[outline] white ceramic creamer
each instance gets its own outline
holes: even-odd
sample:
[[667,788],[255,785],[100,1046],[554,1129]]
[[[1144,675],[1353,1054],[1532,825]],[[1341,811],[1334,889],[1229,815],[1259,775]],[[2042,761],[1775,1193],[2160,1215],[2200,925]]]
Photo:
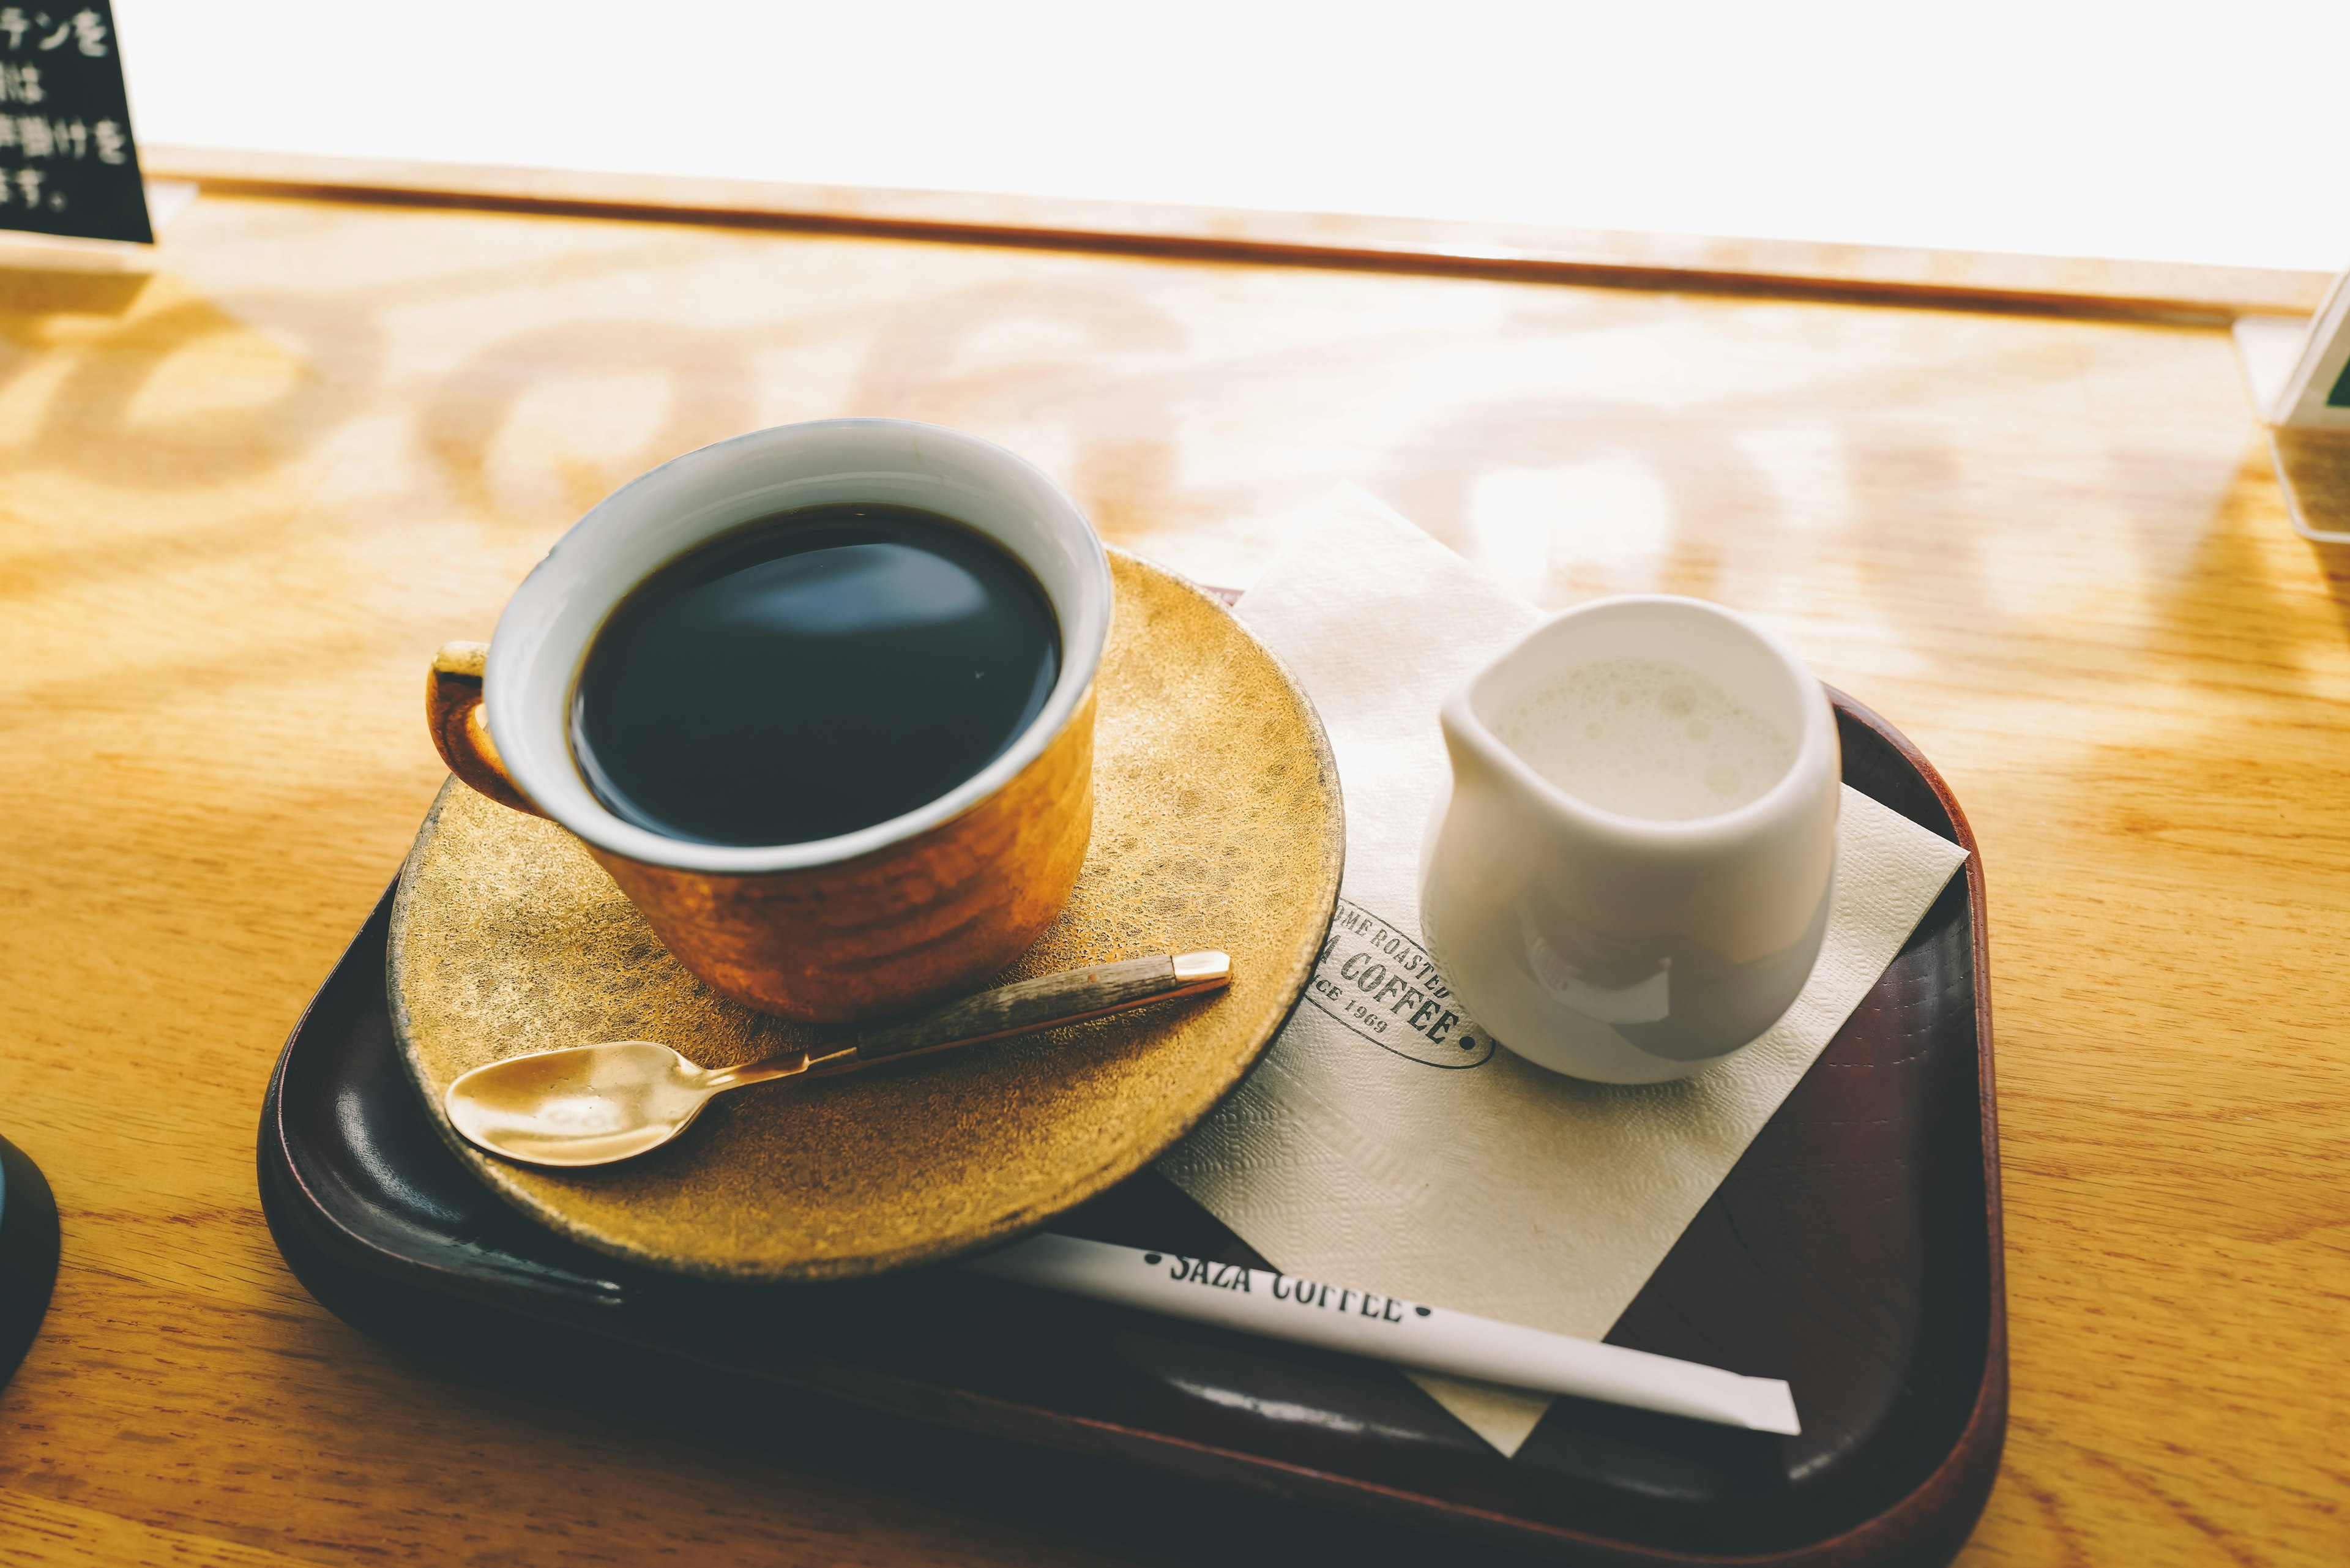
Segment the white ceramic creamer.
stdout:
[[1841,760],[1833,713],[1821,684],[1779,640],[1746,618],[1707,602],[1660,595],[1596,600],[1548,619],[1447,700],[1440,715],[1453,774],[1431,817],[1419,864],[1422,927],[1440,969],[1472,1016],[1513,1053],[1557,1072],[1609,1083],[1648,1083],[1690,1075],[1752,1042],[1778,1020],[1803,990],[1823,943],[1835,865]]

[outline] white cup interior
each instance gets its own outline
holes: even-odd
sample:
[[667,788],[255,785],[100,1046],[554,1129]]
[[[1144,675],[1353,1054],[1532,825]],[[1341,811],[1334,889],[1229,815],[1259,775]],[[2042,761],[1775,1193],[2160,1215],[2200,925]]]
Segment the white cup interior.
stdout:
[[[512,597],[496,627],[484,682],[489,731],[516,783],[545,812],[585,840],[636,860],[694,870],[743,875],[827,864],[870,852],[951,818],[1011,780],[1061,731],[1096,675],[1109,624],[1113,594],[1105,550],[1077,506],[1034,466],[993,444],[940,427],[891,420],[837,420],[764,430],[690,452],[641,476],[601,502],[567,532]],[[574,685],[590,646],[614,606],[650,574],[707,540],[761,517],[813,505],[858,501],[916,507],[951,518],[991,538],[1026,565],[1051,601],[1062,637],[1060,677],[1035,722],[1005,753],[956,789],[911,813],[831,839],[770,846],[718,846],[670,838],[617,816],[594,797],[571,754],[567,717]]]

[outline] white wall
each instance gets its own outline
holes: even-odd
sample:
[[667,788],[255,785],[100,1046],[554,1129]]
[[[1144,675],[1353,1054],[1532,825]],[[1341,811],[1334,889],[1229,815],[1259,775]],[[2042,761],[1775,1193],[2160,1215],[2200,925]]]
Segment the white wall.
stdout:
[[965,189],[2339,270],[2350,257],[2350,0],[2219,0],[1766,3],[1206,0],[1149,6],[1109,0],[119,0],[137,132],[143,140],[283,151],[924,188]]

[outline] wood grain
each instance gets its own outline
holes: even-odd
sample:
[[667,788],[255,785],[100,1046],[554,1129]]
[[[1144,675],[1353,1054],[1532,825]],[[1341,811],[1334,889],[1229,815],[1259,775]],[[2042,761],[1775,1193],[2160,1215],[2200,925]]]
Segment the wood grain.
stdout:
[[0,1405],[0,1546],[57,1561],[137,1562],[211,1542],[292,1561],[550,1563],[583,1555],[714,1562],[1039,1563],[1167,1560],[1149,1529],[1111,1534],[953,1490],[949,1477],[828,1466],[816,1439],[790,1457],[457,1375],[379,1347],[322,1312],[285,1272],[255,1207],[252,1126],[276,1044],[397,863],[442,773],[415,711],[415,672],[447,639],[486,636],[512,585],[588,503],[657,460],[754,425],[846,412],[937,419],[1041,462],[1118,542],[1205,581],[1246,582],[1278,545],[1283,515],[1345,480],[1363,484],[1546,605],[1648,587],[1707,595],[1761,615],[1828,678],[1899,723],[1950,778],[1982,843],[1994,933],[2014,1397],[2006,1464],[1969,1563],[2317,1564],[2350,1558],[2342,1335],[2350,1295],[2350,981],[2330,939],[2350,909],[2343,705],[2350,696],[2350,556],[2292,535],[2222,332],[2189,327],[1157,260],[555,216],[204,197],[173,226],[152,281],[0,275],[0,1128],[48,1170],[65,1217],[65,1260],[48,1326]]
[[149,1526],[107,1512],[20,1494],[0,1493],[0,1541],[7,1544],[11,1561],[26,1568],[97,1568],[100,1565],[135,1564],[142,1568],[290,1568],[307,1560],[210,1537]]

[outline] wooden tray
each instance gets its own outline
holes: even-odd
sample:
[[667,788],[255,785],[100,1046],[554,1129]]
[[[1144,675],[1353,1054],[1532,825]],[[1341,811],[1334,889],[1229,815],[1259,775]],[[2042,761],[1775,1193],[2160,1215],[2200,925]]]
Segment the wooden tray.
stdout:
[[[1514,1459],[1503,1459],[1388,1367],[1174,1323],[941,1270],[832,1286],[756,1287],[690,1281],[630,1267],[535,1228],[473,1179],[441,1143],[394,1054],[382,980],[389,893],[323,986],[282,1053],[264,1108],[257,1158],[265,1212],[291,1268],[322,1303],[361,1328],[430,1345],[596,1335],[604,1357],[673,1358],[747,1387],[793,1389],[977,1434],[1098,1457],[1572,1563],[1942,1563],[1956,1552],[1989,1495],[2004,1431],[2007,1374],[1982,877],[1972,856],[1890,968],[1710,1201],[1609,1336],[1611,1342],[1791,1380],[1807,1423],[1799,1439],[1743,1433],[1573,1400],[1558,1401]],[[1847,783],[1973,851],[1964,816],[1931,766],[1882,719],[1837,694]],[[1243,1261],[1253,1254],[1202,1210],[1148,1171],[1055,1223],[1073,1233]]]

